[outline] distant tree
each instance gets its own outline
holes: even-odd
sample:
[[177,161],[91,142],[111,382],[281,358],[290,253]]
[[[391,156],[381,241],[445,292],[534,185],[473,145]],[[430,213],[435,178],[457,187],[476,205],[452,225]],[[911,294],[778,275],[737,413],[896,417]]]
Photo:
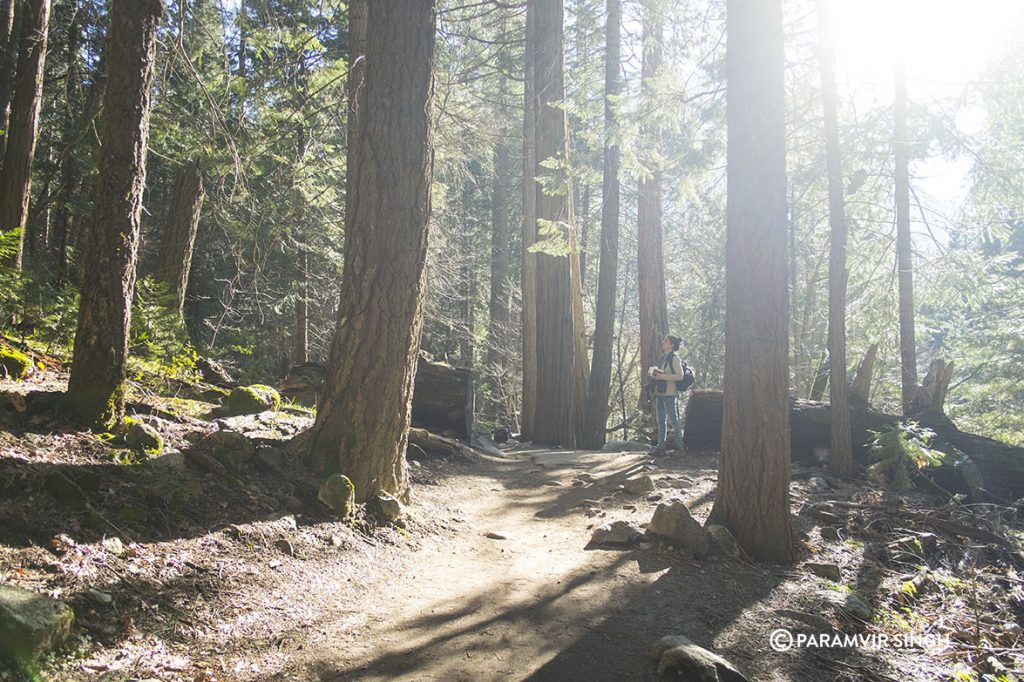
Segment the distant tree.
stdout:
[[522,355],[523,369],[520,427],[522,437],[532,439],[534,435],[537,400],[538,367],[537,348],[537,289],[536,285],[537,255],[531,250],[537,239],[537,214],[536,209],[538,188],[535,173],[537,159],[536,140],[537,119],[538,115],[536,85],[537,6],[535,1],[527,1],[524,59],[523,183],[522,191],[521,314]]
[[594,345],[583,447],[599,450],[605,443],[605,430],[607,426],[610,393],[615,309],[617,291],[619,236],[619,170],[621,153],[615,138],[615,105],[621,91],[620,64],[621,0],[607,0],[604,118],[605,130],[601,226],[601,240]]
[[38,133],[39,112],[41,103],[50,9],[50,0],[24,0],[14,93],[9,125],[5,135],[7,141],[0,187],[0,232],[21,228],[21,238],[13,263],[16,270],[21,268],[27,229],[27,221],[31,190],[33,160]]
[[895,72],[895,106],[894,125],[896,237],[896,255],[898,275],[899,307],[899,329],[901,368],[901,396],[904,415],[909,415],[917,386],[916,350],[914,310],[913,258],[910,228],[909,171],[910,142],[907,121],[908,99],[906,85],[905,66],[902,59],[898,59]]
[[751,557],[774,562],[790,562],[794,555],[789,502],[790,431],[789,427],[787,347],[786,190],[783,31],[781,0],[727,0],[727,56],[726,61],[728,140],[727,165],[728,187],[726,253],[726,350],[721,458],[717,493],[709,521],[726,526]]
[[352,140],[359,170],[348,205],[352,211],[346,236],[344,273],[324,395],[311,433],[310,454],[313,466],[319,470],[345,473],[354,483],[357,500],[365,500],[381,490],[405,497],[409,487],[405,459],[411,411],[411,398],[421,327],[433,157],[432,70],[436,14],[432,0],[403,1],[377,1],[368,3],[364,114],[359,119],[359,132]]
[[17,34],[15,22],[15,10],[19,0],[1,0],[0,5],[0,127],[5,133],[0,139],[0,165],[4,158],[7,140],[6,132],[8,128],[12,85],[14,81],[17,55]]
[[156,31],[163,9],[161,0],[113,0],[106,57],[108,77],[103,103],[100,169],[86,257],[74,350],[66,400],[66,406],[75,420],[108,428],[123,419],[126,364],[132,300],[135,284],[140,215],[145,184]]
[[175,184],[163,236],[155,274],[157,280],[165,282],[174,295],[178,312],[182,312],[191,266],[194,246],[205,193],[199,164],[195,161],[189,161],[180,168]]

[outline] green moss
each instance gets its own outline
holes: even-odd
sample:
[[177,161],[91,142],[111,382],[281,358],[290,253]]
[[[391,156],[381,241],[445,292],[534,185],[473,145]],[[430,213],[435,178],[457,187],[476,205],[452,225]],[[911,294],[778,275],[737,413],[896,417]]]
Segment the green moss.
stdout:
[[127,445],[137,451],[140,451],[151,456],[160,454],[163,449],[163,438],[155,428],[137,421],[126,419],[126,423],[132,421],[125,432],[124,439]]
[[281,403],[281,399],[279,393],[271,387],[260,384],[254,384],[249,386],[235,388],[226,398],[224,404],[230,415],[235,416],[250,414],[254,414],[268,410],[279,410]]
[[33,365],[32,360],[25,354],[15,350],[4,347],[0,347],[0,363],[7,371],[11,378],[18,380],[25,379]]

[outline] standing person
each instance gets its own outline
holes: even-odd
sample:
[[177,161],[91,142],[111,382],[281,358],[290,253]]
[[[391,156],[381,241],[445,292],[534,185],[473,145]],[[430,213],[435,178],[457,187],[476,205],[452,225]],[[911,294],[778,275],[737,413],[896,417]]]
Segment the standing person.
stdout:
[[684,373],[681,361],[676,354],[680,347],[681,338],[667,334],[662,341],[662,350],[664,354],[658,367],[651,368],[651,375],[655,382],[654,394],[658,427],[658,444],[655,452],[665,452],[669,420],[674,430],[675,440],[677,450],[682,450],[683,443],[677,408],[677,382],[684,380]]

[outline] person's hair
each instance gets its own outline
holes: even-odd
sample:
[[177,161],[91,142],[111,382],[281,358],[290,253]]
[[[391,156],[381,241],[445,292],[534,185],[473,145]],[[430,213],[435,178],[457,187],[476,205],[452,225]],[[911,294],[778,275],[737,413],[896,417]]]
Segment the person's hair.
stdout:
[[666,339],[672,344],[673,351],[679,351],[682,339],[679,337],[672,335],[666,335]]

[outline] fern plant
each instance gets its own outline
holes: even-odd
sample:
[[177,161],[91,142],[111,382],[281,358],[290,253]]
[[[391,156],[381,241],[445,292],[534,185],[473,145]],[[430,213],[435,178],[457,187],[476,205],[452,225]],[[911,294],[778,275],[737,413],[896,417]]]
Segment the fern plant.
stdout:
[[914,421],[906,421],[889,428],[872,433],[873,439],[869,446],[868,456],[872,464],[866,469],[870,479],[882,482],[887,481],[900,491],[910,488],[912,475],[923,468],[941,466],[946,454],[929,446],[935,435],[933,431],[922,427]]

